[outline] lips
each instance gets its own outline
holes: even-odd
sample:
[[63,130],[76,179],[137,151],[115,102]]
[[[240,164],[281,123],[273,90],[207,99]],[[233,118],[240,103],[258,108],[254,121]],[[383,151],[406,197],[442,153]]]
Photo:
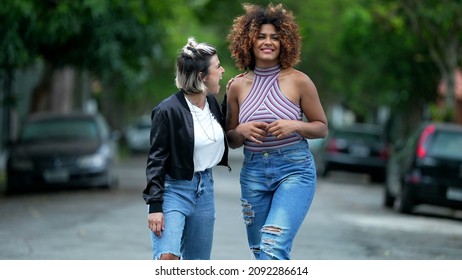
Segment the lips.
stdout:
[[261,48],[263,49],[259,49],[264,53],[270,53],[274,52],[274,49],[266,48]]

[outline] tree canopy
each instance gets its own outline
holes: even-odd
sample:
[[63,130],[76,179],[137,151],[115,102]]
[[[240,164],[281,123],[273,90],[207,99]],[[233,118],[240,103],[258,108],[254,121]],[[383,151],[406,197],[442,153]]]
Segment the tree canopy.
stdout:
[[[99,82],[104,96],[101,100],[108,107],[117,105],[118,113],[135,114],[149,111],[154,105],[174,91],[174,62],[177,52],[186,42],[187,37],[194,36],[200,41],[206,41],[216,46],[226,71],[224,80],[229,79],[238,73],[230,56],[225,38],[236,15],[243,13],[242,3],[247,1],[173,0],[169,1],[153,0],[17,0],[4,2],[0,7],[0,17],[2,21],[0,28],[0,71],[3,84],[4,101],[8,96],[9,91],[14,98],[11,85],[15,77],[15,71],[29,67],[38,61],[54,69],[71,66],[76,72],[86,73]],[[341,104],[351,110],[362,120],[373,121],[376,110],[383,106],[389,107],[398,114],[402,112],[413,112],[417,115],[422,115],[429,104],[435,102],[437,95],[436,87],[441,78],[451,84],[451,73],[460,63],[461,46],[462,10],[460,1],[454,0],[435,1],[335,0],[329,1],[317,0],[305,1],[287,0],[282,2],[293,12],[299,24],[303,39],[302,60],[297,67],[309,75],[317,85],[321,100],[326,108],[333,104]],[[252,1],[257,4],[267,5],[270,1]]]

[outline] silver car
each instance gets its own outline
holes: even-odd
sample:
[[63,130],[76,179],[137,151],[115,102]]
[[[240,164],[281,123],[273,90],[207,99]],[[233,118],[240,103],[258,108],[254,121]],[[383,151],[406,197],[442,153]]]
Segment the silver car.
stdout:
[[151,119],[149,115],[145,115],[140,117],[127,127],[125,136],[128,148],[131,152],[136,153],[145,153],[149,151],[150,145],[150,137],[151,123]]

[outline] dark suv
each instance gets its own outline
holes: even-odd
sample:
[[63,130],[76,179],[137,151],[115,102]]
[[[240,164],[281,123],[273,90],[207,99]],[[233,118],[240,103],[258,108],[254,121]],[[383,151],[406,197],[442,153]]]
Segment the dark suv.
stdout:
[[381,126],[370,124],[359,124],[359,123],[329,130],[329,135],[319,151],[316,159],[317,171],[321,176],[326,176],[330,171],[335,170],[370,174],[372,182],[384,182],[386,166],[388,158],[388,146],[384,132]]
[[399,212],[404,213],[412,213],[415,205],[426,204],[447,207],[457,209],[462,209],[462,125],[439,123],[427,123],[420,126],[409,138],[402,148],[397,149],[388,162],[387,173],[383,202],[385,207],[390,208],[396,205]]
[[7,193],[21,192],[27,189],[32,190],[61,187],[98,187],[109,188],[117,186],[118,178],[115,166],[118,154],[117,133],[112,132],[103,116],[99,114],[90,114],[77,112],[68,114],[48,113],[40,113],[30,116],[23,125],[17,141],[9,144],[6,173],[7,177]]

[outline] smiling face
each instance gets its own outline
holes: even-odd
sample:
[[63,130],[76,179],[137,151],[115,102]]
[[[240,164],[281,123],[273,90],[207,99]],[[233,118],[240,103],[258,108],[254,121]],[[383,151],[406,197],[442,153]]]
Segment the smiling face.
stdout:
[[274,66],[279,63],[279,57],[281,45],[275,26],[272,24],[261,24],[260,31],[256,39],[253,44],[253,50],[255,57],[256,67],[262,67],[262,68]]
[[210,65],[208,68],[208,74],[206,75],[204,83],[206,84],[209,93],[218,94],[220,89],[220,85],[219,83],[225,70],[221,65],[219,59],[217,55],[213,55],[210,60]]

